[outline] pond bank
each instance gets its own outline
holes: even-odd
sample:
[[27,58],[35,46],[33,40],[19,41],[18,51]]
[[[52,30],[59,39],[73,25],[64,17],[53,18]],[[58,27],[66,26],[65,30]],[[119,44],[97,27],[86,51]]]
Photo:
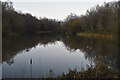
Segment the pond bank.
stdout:
[[52,31],[39,31],[35,33],[40,34],[52,33]]
[[90,67],[89,65],[87,70],[84,70],[83,68],[83,70],[79,72],[75,69],[71,70],[71,68],[67,74],[61,73],[63,74],[59,77],[62,78],[120,78],[120,73],[116,71],[110,69],[110,67],[109,69],[107,65],[102,63],[99,63],[95,65],[95,67],[91,65]]
[[34,35],[42,34],[46,34],[53,33],[52,31],[39,31],[35,32],[29,33],[24,33],[20,34],[12,32],[4,36],[3,34],[3,37],[14,37],[12,38],[16,37],[19,37],[25,35],[29,36]]
[[83,37],[94,38],[106,39],[110,40],[108,39],[113,40],[117,40],[117,35],[107,34],[94,33],[88,33],[84,32],[86,33],[77,33],[77,36]]

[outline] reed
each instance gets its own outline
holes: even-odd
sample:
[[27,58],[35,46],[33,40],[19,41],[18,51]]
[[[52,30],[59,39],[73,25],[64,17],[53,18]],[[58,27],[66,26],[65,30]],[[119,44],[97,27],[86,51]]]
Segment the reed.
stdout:
[[117,36],[115,35],[110,34],[106,34],[94,33],[88,33],[84,32],[86,33],[77,33],[77,36],[83,37],[94,38],[102,39],[113,40],[117,40]]

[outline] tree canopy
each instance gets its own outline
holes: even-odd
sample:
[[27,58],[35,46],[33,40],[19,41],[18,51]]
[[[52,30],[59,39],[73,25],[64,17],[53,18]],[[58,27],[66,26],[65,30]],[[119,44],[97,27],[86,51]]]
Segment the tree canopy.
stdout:
[[105,3],[102,5],[101,6],[97,5],[89,10],[87,10],[85,15],[83,15],[79,16],[73,13],[69,14],[63,23],[62,21],[57,21],[56,19],[52,19],[44,18],[38,19],[37,17],[33,16],[29,13],[22,13],[18,11],[15,11],[14,7],[13,9],[13,5],[12,2],[8,1],[10,2],[2,2],[2,16],[3,32],[3,36],[15,34],[27,34],[27,33],[31,34],[35,33],[39,31],[50,31],[55,33],[62,32],[66,34],[76,34],[82,32],[89,32],[100,33],[117,34],[118,26],[118,16],[119,2],[115,1],[107,3]]

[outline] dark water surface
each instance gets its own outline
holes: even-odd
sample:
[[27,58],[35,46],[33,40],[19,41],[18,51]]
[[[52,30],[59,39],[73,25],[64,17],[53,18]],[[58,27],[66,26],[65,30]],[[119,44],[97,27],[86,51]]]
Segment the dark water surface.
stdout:
[[112,69],[117,69],[117,45],[116,41],[109,40],[95,39],[81,37],[71,36],[66,36],[49,34],[45,35],[40,35],[34,36],[36,35],[28,36],[23,36],[15,38],[3,38],[3,60],[2,64],[3,74],[2,73],[3,78],[32,78],[53,77],[59,76],[62,72],[67,73],[69,69],[74,69],[76,68],[79,72],[82,68],[87,69],[88,64],[89,65],[94,65],[98,62],[102,62],[106,64]]

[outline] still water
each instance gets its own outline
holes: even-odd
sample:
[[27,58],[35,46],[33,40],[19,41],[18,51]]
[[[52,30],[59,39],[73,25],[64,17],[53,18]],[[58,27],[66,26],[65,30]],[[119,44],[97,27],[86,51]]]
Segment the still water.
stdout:
[[16,38],[4,38],[3,41],[3,60],[2,64],[3,74],[2,73],[3,78],[36,78],[51,77],[55,77],[59,76],[62,72],[67,73],[69,69],[76,69],[79,71],[84,68],[84,69],[88,69],[86,68],[91,65],[95,65],[98,62],[103,62],[107,64],[111,69],[116,69],[117,67],[117,46],[115,41],[108,40],[94,39],[80,37],[72,36],[66,36],[49,34],[45,35],[40,35],[34,36],[36,35],[30,36],[23,36]]

